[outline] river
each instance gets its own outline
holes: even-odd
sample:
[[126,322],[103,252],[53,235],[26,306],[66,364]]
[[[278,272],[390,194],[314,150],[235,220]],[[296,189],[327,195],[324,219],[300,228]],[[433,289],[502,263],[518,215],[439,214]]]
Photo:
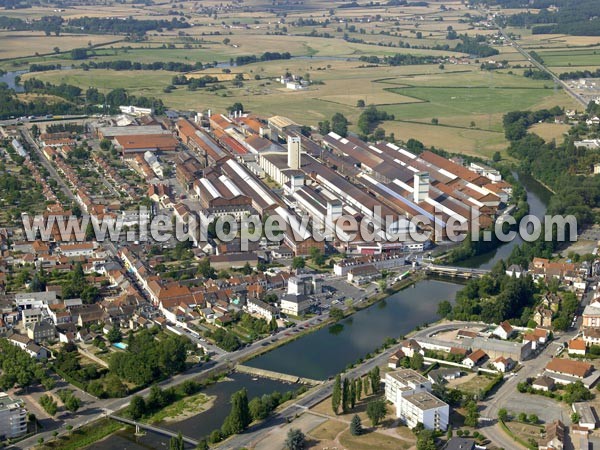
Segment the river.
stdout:
[[[524,187],[527,192],[527,201],[529,205],[529,214],[537,217],[543,219],[547,209],[552,193],[545,187],[528,174],[514,172],[513,174],[519,183]],[[496,263],[502,259],[506,259],[511,253],[514,247],[521,244],[523,241],[517,233],[517,237],[513,241],[506,243],[494,250],[468,259],[455,264],[458,266],[487,269],[491,269]]]
[[[249,399],[276,391],[283,393],[300,388],[300,386],[267,379],[256,379],[249,375],[238,373],[231,373],[226,380],[208,386],[203,392],[209,396],[216,396],[213,406],[209,410],[185,420],[178,422],[160,424],[161,427],[173,430],[191,438],[200,439],[207,436],[214,430],[220,428],[230,411],[230,398],[233,393],[245,388],[248,392]],[[169,438],[152,433],[148,433],[144,436],[138,437],[127,431],[123,431],[114,434],[105,440],[97,443],[87,448],[102,450],[121,450],[125,449],[136,450],[141,449],[168,448]]]

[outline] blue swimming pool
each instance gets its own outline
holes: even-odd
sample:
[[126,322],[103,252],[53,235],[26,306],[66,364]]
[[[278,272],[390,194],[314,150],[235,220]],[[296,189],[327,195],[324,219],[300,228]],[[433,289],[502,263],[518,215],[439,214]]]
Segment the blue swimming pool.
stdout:
[[116,342],[118,343],[114,343],[113,346],[122,350],[126,350],[128,346],[128,344],[121,342]]

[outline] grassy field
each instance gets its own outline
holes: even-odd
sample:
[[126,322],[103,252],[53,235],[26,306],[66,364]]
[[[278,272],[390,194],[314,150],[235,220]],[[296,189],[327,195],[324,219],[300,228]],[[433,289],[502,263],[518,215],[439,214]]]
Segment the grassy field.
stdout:
[[[251,112],[264,116],[282,114],[300,123],[314,126],[339,111],[348,117],[354,132],[361,109],[356,106],[359,99],[394,114],[397,120],[382,124],[386,131],[404,140],[411,138],[455,152],[487,156],[506,147],[502,127],[502,116],[511,110],[559,106],[574,108],[574,103],[564,92],[554,90],[551,82],[526,79],[517,64],[528,65],[512,46],[497,46],[501,54],[494,59],[509,61],[511,68],[492,72],[480,71],[478,59],[467,65],[449,65],[442,71],[437,64],[393,67],[370,67],[356,59],[364,55],[386,56],[398,53],[443,56],[461,56],[455,52],[422,48],[437,45],[455,46],[459,41],[446,38],[449,25],[459,33],[491,35],[495,30],[472,26],[464,20],[468,7],[457,1],[446,3],[447,11],[441,10],[437,1],[424,6],[395,7],[381,6],[334,9],[334,18],[323,24],[297,24],[297,20],[311,18],[320,22],[330,17],[331,2],[315,0],[285,5],[285,19],[280,15],[283,5],[267,5],[261,0],[249,0],[243,4],[256,10],[235,8],[218,12],[218,28],[213,16],[200,12],[197,4],[184,1],[181,8],[165,3],[147,6],[123,4],[96,11],[90,6],[66,7],[64,17],[113,15],[118,17],[155,18],[169,17],[169,10],[178,9],[184,12],[193,26],[184,30],[149,31],[144,41],[111,43],[94,49],[92,59],[99,62],[125,59],[138,62],[171,61],[194,63],[226,62],[241,55],[258,55],[266,51],[289,52],[300,59],[263,62],[232,69],[232,75],[220,75],[222,88],[213,92],[203,89],[191,92],[182,85],[168,94],[163,91],[175,73],[161,71],[117,72],[101,70],[36,73],[35,77],[55,83],[65,82],[85,88],[93,86],[105,91],[122,86],[133,94],[160,97],[167,106],[178,109],[223,111],[233,103],[240,102]],[[511,29],[526,47],[541,54],[544,59],[558,69],[585,64],[593,67],[600,62],[600,47],[580,47],[598,44],[598,37],[573,37],[561,35],[532,35],[530,30]],[[25,68],[30,62],[72,64],[68,52],[70,46],[86,46],[89,39],[95,45],[116,36],[82,37],[80,42],[69,42],[70,36],[26,39],[23,46],[4,46],[0,32],[0,67],[9,69],[14,62],[1,61],[1,53],[33,55],[39,47],[50,51],[56,46],[65,53],[19,60]],[[300,92],[286,89],[274,79],[287,71],[323,82]],[[235,88],[229,79],[237,73],[244,73],[244,86]],[[40,7],[29,11],[33,15],[55,14],[51,9]],[[207,69],[192,76],[213,75],[221,69]],[[9,15],[23,18],[23,11],[14,10]],[[206,1],[200,7],[217,6],[218,2]],[[435,117],[442,126],[434,126],[430,123]],[[327,33],[331,38],[307,35]],[[345,23],[339,19],[353,19]]]
[[336,436],[347,428],[346,424],[342,422],[330,419],[310,431],[310,436],[315,439],[322,441],[327,440],[333,441],[336,437]]
[[[283,114],[300,123],[314,125],[338,112],[344,113],[355,125],[362,110],[356,107],[357,100],[364,100],[366,104],[373,104],[395,115],[396,121],[384,123],[383,129],[401,139],[417,138],[427,144],[453,151],[488,156],[506,147],[501,125],[502,115],[511,110],[535,108],[542,104],[571,106],[569,98],[563,92],[545,88],[545,82],[528,80],[518,75],[483,72],[472,66],[453,66],[441,71],[437,65],[362,67],[360,63],[353,61],[310,59],[298,59],[253,64],[233,69],[233,73],[243,73],[246,80],[242,88],[234,88],[230,82],[223,82],[224,89],[213,92],[202,90],[191,92],[182,86],[167,94],[162,91],[176,73],[161,71],[137,71],[77,70],[44,72],[27,75],[55,83],[65,82],[85,88],[93,86],[105,91],[121,86],[134,94],[161,97],[167,106],[183,109],[223,111],[237,100],[253,113],[266,116]],[[274,79],[286,71],[301,75],[309,74],[312,79],[324,82],[303,91],[289,91]],[[215,75],[215,68],[193,74],[194,76]],[[444,127],[431,125],[432,118],[437,118]],[[261,80],[254,80],[254,75],[260,75]]]
[[402,450],[411,448],[414,444],[396,439],[395,438],[378,433],[365,433],[358,436],[351,436],[349,429],[340,435],[339,442],[346,448],[354,450],[369,450],[373,449],[384,450]]
[[546,51],[538,51],[545,64],[550,67],[557,66],[589,66],[600,65],[600,48],[587,48],[585,49],[570,49]]
[[0,59],[8,59],[39,54],[53,53],[56,46],[61,51],[68,51],[74,48],[85,47],[90,43],[93,45],[98,45],[123,39],[122,37],[109,35],[71,35],[67,34],[58,36],[45,36],[44,32],[30,31],[2,31],[0,34]]
[[538,135],[548,142],[555,138],[557,142],[563,141],[564,135],[572,126],[566,124],[542,123],[540,124],[536,124],[530,127],[529,131],[534,133]]

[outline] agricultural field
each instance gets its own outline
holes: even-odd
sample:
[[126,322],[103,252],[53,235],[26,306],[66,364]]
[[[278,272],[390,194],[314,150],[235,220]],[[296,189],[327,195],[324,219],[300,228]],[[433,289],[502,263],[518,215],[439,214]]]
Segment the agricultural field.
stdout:
[[[222,111],[236,102],[241,102],[249,112],[267,116],[281,113],[300,123],[314,126],[339,111],[351,120],[350,129],[354,131],[361,111],[356,104],[361,100],[395,115],[395,120],[384,123],[383,128],[403,141],[412,138],[446,150],[488,157],[506,146],[502,130],[502,115],[511,110],[561,106],[572,109],[578,106],[549,80],[538,81],[524,78],[523,71],[529,64],[513,46],[493,44],[500,54],[492,58],[471,58],[468,64],[422,64],[391,67],[385,64],[370,64],[358,60],[362,56],[384,57],[399,54],[443,58],[468,56],[453,50],[432,49],[436,46],[454,47],[460,41],[448,35],[450,29],[459,34],[494,36],[493,28],[473,24],[465,18],[475,13],[460,2],[429,2],[427,6],[332,8],[331,2],[313,0],[292,5],[250,0],[243,7],[219,8],[220,2],[141,5],[121,4],[102,9],[80,4],[59,12],[43,7],[8,11],[7,15],[21,18],[30,11],[34,17],[61,14],[65,19],[85,16],[102,17],[133,17],[137,19],[168,19],[183,13],[192,27],[182,29],[149,31],[143,40],[131,40],[115,35],[75,36],[64,35],[47,37],[40,33],[24,40],[25,46],[5,45],[20,39],[16,33],[0,33],[0,69],[27,69],[29,64],[61,64],[73,69],[29,74],[44,81],[73,84],[84,88],[95,87],[104,92],[121,86],[132,94],[161,98],[168,108]],[[600,38],[557,35],[532,35],[530,29],[509,29],[528,50],[536,50],[557,73],[575,67],[600,65]],[[165,62],[220,64],[216,67],[188,74],[190,78],[219,75],[218,85],[191,91],[184,86],[165,89],[177,73],[164,71],[116,71],[79,68],[82,62],[109,62],[124,60],[140,63]],[[260,62],[239,67],[231,66],[230,62],[239,56],[260,55],[266,51],[292,54],[292,59]],[[319,82],[302,91],[289,91],[276,79],[287,72]],[[89,49],[88,61],[73,61],[69,51],[78,45]],[[507,61],[508,67],[491,71],[480,69],[480,63],[488,60]],[[233,82],[237,74],[243,74],[242,86]]]

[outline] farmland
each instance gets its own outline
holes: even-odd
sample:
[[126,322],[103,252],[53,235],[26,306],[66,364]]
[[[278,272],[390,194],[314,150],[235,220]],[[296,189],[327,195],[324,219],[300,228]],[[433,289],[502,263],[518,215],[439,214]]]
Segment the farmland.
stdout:
[[[84,88],[95,87],[104,92],[121,86],[133,94],[161,98],[168,108],[221,111],[238,101],[250,112],[263,115],[283,114],[299,122],[313,126],[339,112],[349,118],[353,132],[361,111],[356,102],[372,104],[395,116],[395,120],[382,124],[386,131],[405,141],[411,137],[451,151],[488,156],[505,147],[501,121],[504,113],[516,109],[532,109],[557,105],[575,109],[575,103],[550,81],[536,81],[523,77],[523,67],[529,65],[514,47],[493,43],[500,54],[490,60],[504,61],[505,65],[494,70],[481,70],[480,59],[470,58],[467,64],[434,63],[393,66],[383,63],[383,58],[399,54],[445,60],[469,56],[451,49],[460,41],[448,35],[448,30],[472,36],[493,36],[494,30],[465,20],[472,12],[459,2],[436,2],[424,6],[340,8],[332,9],[330,2],[312,1],[292,6],[267,8],[258,0],[245,2],[245,8],[222,9],[216,22],[210,8],[219,6],[220,2],[203,2],[202,8],[194,9],[192,3],[184,2],[176,8],[163,3],[147,6],[122,4],[100,9],[85,5],[65,9],[59,14],[66,19],[85,16],[170,20],[175,12],[186,17],[191,26],[180,31],[164,29],[149,31],[143,40],[127,39],[117,35],[49,36],[32,32],[0,33],[0,69],[27,69],[30,63],[72,65],[72,70],[38,72],[30,75],[45,81],[72,84]],[[510,29],[528,50],[534,50],[558,73],[573,67],[600,65],[599,38],[558,35],[532,35],[528,29]],[[185,86],[168,87],[176,72],[138,70],[134,71],[90,70],[71,58],[70,50],[78,46],[88,48],[87,62],[103,63],[123,60],[146,64],[159,61],[218,66],[195,72],[190,77],[219,76],[218,84],[211,89],[188,90]],[[231,66],[230,62],[241,56],[260,55],[266,51],[292,54],[292,59],[260,62],[239,67]],[[317,82],[304,91],[290,91],[280,84],[278,78],[286,72],[308,77]],[[29,11],[34,18],[59,13],[38,7]],[[382,61],[374,64],[360,61],[360,57],[378,57]],[[24,11],[12,10],[5,14],[23,19]],[[234,83],[235,74],[242,74],[243,83]]]

